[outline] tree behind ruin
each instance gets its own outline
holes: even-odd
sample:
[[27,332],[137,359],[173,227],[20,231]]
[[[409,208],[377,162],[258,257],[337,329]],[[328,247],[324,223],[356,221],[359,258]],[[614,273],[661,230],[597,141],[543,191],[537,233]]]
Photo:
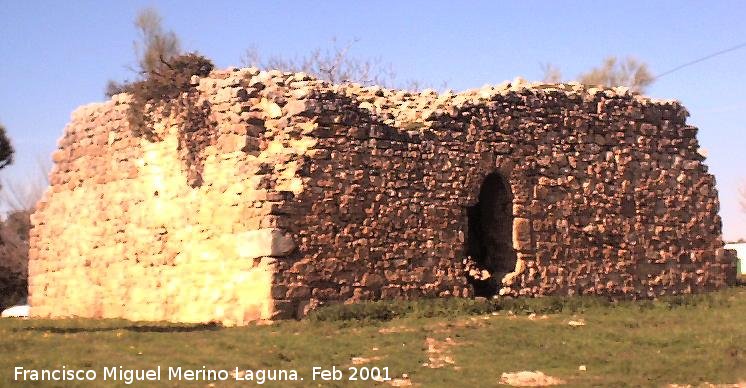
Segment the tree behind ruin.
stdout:
[[653,74],[649,71],[647,64],[638,60],[633,57],[628,57],[623,60],[619,60],[616,56],[610,56],[604,59],[601,65],[579,75],[578,79],[580,83],[590,85],[599,85],[611,87],[616,86],[625,86],[631,89],[642,93],[654,80]]
[[[608,87],[625,86],[636,92],[644,93],[647,87],[656,80],[646,63],[630,56],[622,60],[615,56],[607,56],[600,65],[578,75],[577,82],[587,85]],[[543,78],[543,82],[554,83],[562,82],[562,76],[559,67],[549,64],[542,64]]]
[[[0,222],[0,308],[6,307],[21,300],[26,294],[27,281],[28,241],[28,234],[30,227],[29,217],[30,209],[12,209],[4,220]],[[5,168],[13,162],[14,151],[6,132],[5,127],[0,124],[0,169]],[[1,187],[4,204],[6,208],[14,206],[12,204],[8,204],[4,197],[8,191],[8,187]]]
[[13,162],[13,155],[14,151],[9,139],[7,138],[5,127],[0,123],[0,170]]
[[[145,8],[138,13],[134,23],[140,36],[140,40],[133,43],[135,55],[137,60],[137,66],[135,70],[139,77],[147,77],[151,75],[160,75],[168,69],[168,63],[174,58],[182,53],[180,40],[174,32],[163,30],[161,15],[153,8]],[[110,80],[106,87],[106,95],[111,96],[125,91],[131,83],[126,81],[122,83]]]
[[299,57],[291,58],[279,55],[264,56],[254,47],[248,48],[240,60],[244,66],[251,66],[266,70],[275,69],[288,72],[305,72],[319,79],[335,83],[355,82],[364,85],[376,85],[391,88],[397,87],[413,91],[419,91],[422,87],[422,82],[411,80],[399,83],[396,79],[396,74],[391,64],[385,62],[380,58],[368,58],[352,56],[349,52],[359,40],[355,38],[345,45],[340,45],[334,37],[331,46],[326,48],[315,48],[306,55]]

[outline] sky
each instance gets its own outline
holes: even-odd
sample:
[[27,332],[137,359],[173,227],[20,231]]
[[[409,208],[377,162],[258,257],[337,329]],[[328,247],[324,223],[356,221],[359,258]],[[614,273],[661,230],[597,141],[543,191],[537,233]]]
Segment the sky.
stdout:
[[[241,65],[241,57],[250,46],[265,56],[300,57],[316,48],[330,47],[334,38],[343,44],[356,40],[348,53],[353,57],[378,60],[394,69],[398,81],[417,80],[426,85],[461,90],[523,77],[532,81],[542,78],[541,63],[553,63],[570,79],[600,63],[606,55],[634,56],[648,63],[655,75],[712,53],[746,42],[746,1],[627,1],[609,2],[587,1],[315,1],[70,1],[0,1],[0,122],[5,126],[16,151],[15,164],[0,171],[0,179],[18,187],[40,177],[40,164],[47,165],[72,111],[80,105],[103,100],[106,81],[132,79],[135,60],[132,43],[138,38],[133,21],[140,8],[155,7],[163,17],[164,26],[180,36],[184,49],[197,51],[213,59],[218,68]],[[718,56],[659,78],[646,92],[653,97],[681,100],[691,113],[688,123],[699,127],[699,142],[709,153],[706,163],[718,182],[725,240],[746,237],[746,214],[739,205],[739,187],[746,182],[746,70],[746,47]]]

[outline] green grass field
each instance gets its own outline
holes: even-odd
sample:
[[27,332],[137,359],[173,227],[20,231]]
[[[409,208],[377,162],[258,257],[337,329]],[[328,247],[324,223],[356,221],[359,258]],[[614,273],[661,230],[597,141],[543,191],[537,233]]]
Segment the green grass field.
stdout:
[[[252,386],[257,380],[200,381],[195,382],[168,380],[168,367],[235,370],[294,369],[303,382],[265,382],[263,386],[364,386],[479,387],[498,386],[502,372],[539,371],[564,380],[567,386],[664,386],[670,384],[746,384],[746,288],[740,287],[711,294],[661,300],[612,304],[589,298],[544,298],[496,303],[458,300],[437,300],[400,304],[374,303],[353,307],[329,308],[303,321],[288,321],[262,326],[224,328],[211,325],[185,325],[138,323],[115,320],[1,320],[0,325],[0,386],[41,386],[37,383],[13,381],[15,366],[31,369],[90,369],[97,372],[97,381],[90,383],[48,382],[42,386],[127,386],[124,381],[102,381],[103,368],[150,369],[161,366],[160,382],[144,384],[152,386]],[[387,367],[391,382],[349,381],[352,367],[358,368],[358,377]],[[342,380],[330,381],[313,380],[313,366],[330,369],[334,366],[342,373]],[[571,320],[585,325],[569,325]]]

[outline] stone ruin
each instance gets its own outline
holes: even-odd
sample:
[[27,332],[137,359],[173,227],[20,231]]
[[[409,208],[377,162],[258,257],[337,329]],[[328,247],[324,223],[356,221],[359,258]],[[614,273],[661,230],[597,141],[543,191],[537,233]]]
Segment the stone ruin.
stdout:
[[134,135],[127,118],[128,94],[76,109],[55,153],[51,184],[32,219],[29,277],[31,315],[38,317],[80,317],[183,322],[216,322],[239,326],[255,320],[298,317],[321,305],[365,300],[487,296],[604,295],[614,298],[645,298],[718,289],[733,281],[735,259],[723,246],[715,180],[702,161],[694,127],[686,124],[687,111],[676,101],[653,101],[622,88],[604,89],[572,84],[551,85],[516,81],[459,93],[407,92],[352,84],[332,85],[304,74],[246,68],[212,72],[207,78],[192,77],[194,104],[203,110],[198,123],[188,114],[162,113],[152,105],[154,139]]

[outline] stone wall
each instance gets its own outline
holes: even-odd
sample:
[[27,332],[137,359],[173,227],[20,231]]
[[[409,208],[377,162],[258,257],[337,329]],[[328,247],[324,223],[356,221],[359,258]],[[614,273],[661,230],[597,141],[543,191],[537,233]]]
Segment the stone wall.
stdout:
[[173,112],[167,118],[154,107],[146,107],[156,118],[153,125],[158,141],[135,137],[126,118],[129,98],[121,93],[106,103],[84,106],[75,111],[53,157],[55,165],[50,176],[51,186],[33,217],[30,259],[30,300],[34,317],[72,316],[192,322],[219,321],[229,325],[269,318],[275,313],[269,290],[275,264],[271,256],[283,255],[293,248],[292,241],[277,228],[275,214],[286,195],[268,187],[301,187],[289,164],[277,163],[288,149],[270,143],[261,153],[258,144],[265,127],[251,124],[266,113],[253,111],[244,89],[238,87],[244,74],[216,73],[215,77],[195,81],[195,92],[189,99],[207,115],[200,128],[187,121],[189,111]]
[[313,132],[319,153],[299,169],[310,182],[296,200],[298,218],[289,226],[300,247],[276,283],[287,286],[286,302],[302,307],[332,300],[349,301],[368,299],[474,295],[467,273],[485,269],[467,262],[468,212],[474,206],[485,178],[496,171],[508,181],[511,190],[512,246],[516,251],[515,272],[487,271],[501,295],[600,294],[626,298],[648,298],[666,294],[689,293],[724,287],[734,260],[723,253],[714,177],[708,174],[695,137],[697,129],[685,124],[686,110],[676,102],[659,102],[632,95],[624,89],[587,89],[579,85],[523,85],[514,83],[452,95],[410,94],[374,88],[339,87],[320,95],[316,103],[325,106]]
[[61,141],[50,189],[34,218],[30,270],[31,314],[38,316],[79,316],[242,324],[257,319],[299,316],[321,304],[373,299],[488,295],[602,294],[623,298],[642,298],[723,288],[733,267],[733,258],[723,253],[715,183],[697,151],[696,129],[684,123],[688,112],[676,102],[653,101],[620,89],[596,89],[576,85],[506,84],[455,94],[409,93],[351,84],[331,85],[299,73],[261,72],[251,68],[214,72],[208,78],[196,79],[191,102],[205,109],[206,121],[195,128],[187,115],[155,115],[160,142],[134,137],[125,116],[127,95],[77,110]]

